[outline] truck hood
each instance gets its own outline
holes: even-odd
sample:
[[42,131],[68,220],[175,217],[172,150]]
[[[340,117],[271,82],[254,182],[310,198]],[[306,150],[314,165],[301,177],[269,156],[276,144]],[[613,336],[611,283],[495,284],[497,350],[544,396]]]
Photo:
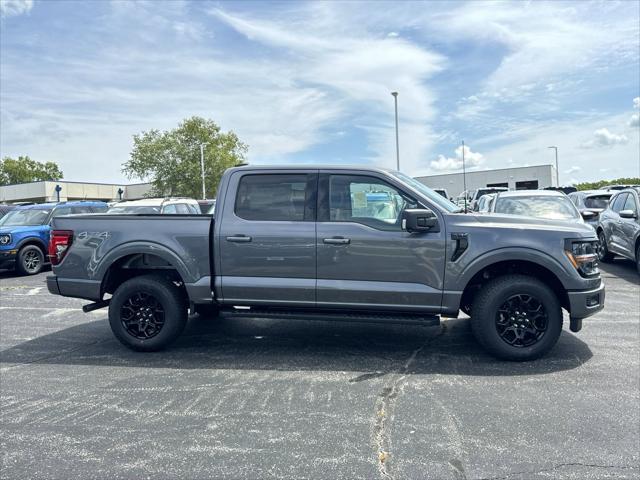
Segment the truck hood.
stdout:
[[524,230],[554,231],[566,237],[573,236],[577,238],[589,237],[590,238],[595,238],[595,232],[592,226],[581,222],[560,220],[551,220],[520,216],[516,215],[496,214],[475,214],[470,215],[479,223],[484,227]]
[[31,225],[29,226],[0,226],[0,234],[4,234],[8,233],[12,234],[25,233],[35,233],[46,230],[49,227],[46,225]]

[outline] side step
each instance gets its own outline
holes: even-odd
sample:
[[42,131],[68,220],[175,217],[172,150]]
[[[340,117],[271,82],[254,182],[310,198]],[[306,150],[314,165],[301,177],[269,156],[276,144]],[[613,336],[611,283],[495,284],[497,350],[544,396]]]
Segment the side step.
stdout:
[[361,311],[312,310],[306,309],[245,308],[231,308],[220,309],[220,316],[227,318],[240,318],[286,320],[306,320],[375,323],[402,324],[408,325],[435,326],[440,325],[440,317],[437,315],[396,312],[380,313]]

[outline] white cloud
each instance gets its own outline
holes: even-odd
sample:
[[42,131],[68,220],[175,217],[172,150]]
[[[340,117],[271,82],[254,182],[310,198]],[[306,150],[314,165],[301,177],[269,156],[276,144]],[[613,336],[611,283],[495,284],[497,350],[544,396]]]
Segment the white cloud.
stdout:
[[582,148],[587,148],[608,147],[621,144],[626,144],[629,140],[627,136],[623,134],[615,134],[611,132],[606,128],[602,128],[595,130],[593,134],[594,138],[582,144]]
[[633,102],[634,108],[639,109],[640,109],[640,97],[635,97],[633,100]]
[[7,17],[21,15],[30,12],[33,7],[33,0],[0,0],[0,17]]
[[[449,171],[462,169],[463,165],[463,148],[461,145],[455,149],[455,157],[446,157],[440,154],[437,159],[430,162],[431,169],[438,171]],[[464,160],[465,168],[472,169],[480,167],[485,161],[485,159],[483,155],[477,152],[473,152],[466,144],[464,147]]]
[[390,32],[386,35],[389,37],[397,37],[400,35],[396,32]]
[[572,166],[568,169],[564,171],[564,173],[570,175],[581,171],[582,169],[581,167],[577,166],[573,165],[575,166]]
[[628,124],[629,127],[636,127],[640,126],[640,114],[638,114],[636,113],[631,116],[627,124]]

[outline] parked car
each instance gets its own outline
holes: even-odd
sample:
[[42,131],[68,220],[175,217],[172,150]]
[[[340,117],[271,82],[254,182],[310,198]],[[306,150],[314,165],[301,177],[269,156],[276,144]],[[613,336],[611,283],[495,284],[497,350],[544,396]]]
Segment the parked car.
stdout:
[[597,266],[597,240],[594,229],[583,224],[534,220],[505,215],[464,215],[456,206],[416,180],[399,172],[365,167],[285,167],[247,166],[227,170],[222,176],[217,201],[216,216],[156,216],[105,215],[55,219],[50,248],[54,274],[46,279],[50,293],[91,300],[85,311],[109,306],[109,323],[116,338],[134,350],[151,351],[166,347],[182,333],[190,309],[219,309],[220,316],[235,317],[438,324],[440,315],[456,316],[462,306],[470,305],[471,327],[480,344],[497,357],[525,361],[542,356],[554,346],[562,330],[562,307],[569,312],[571,331],[580,331],[582,320],[604,308],[605,292]]
[[189,198],[177,197],[179,198],[147,198],[138,200],[124,201],[120,202],[109,208],[108,213],[113,214],[202,214],[200,206],[196,200]]
[[506,192],[510,190],[506,187],[488,187],[484,188],[480,188],[472,192],[470,198],[470,202],[468,206],[468,210],[474,211],[476,207],[478,200],[484,195],[493,194],[501,192]]
[[53,219],[63,215],[102,212],[108,210],[105,202],[81,201],[72,201],[68,202],[36,204],[16,207],[0,219],[0,269],[15,269],[19,273],[25,275],[31,275],[39,273],[48,261],[46,255],[50,234],[50,224]]
[[584,222],[578,210],[565,194],[557,191],[547,190],[521,190],[497,193],[491,205],[491,212],[503,214],[524,216],[541,219],[569,221],[575,223],[583,224]]
[[608,262],[616,254],[632,260],[636,263],[638,273],[640,273],[640,227],[639,214],[640,210],[639,187],[618,191],[611,199],[606,209],[602,212],[596,229],[599,240],[599,257],[601,261]]
[[546,187],[542,190],[555,191],[560,192],[565,194],[568,195],[579,190],[576,187],[572,186],[548,186],[550,187]]
[[492,205],[494,201],[497,194],[493,193],[494,194],[487,194],[482,196],[478,201],[475,206],[474,211],[480,213],[488,213],[491,211]]
[[0,219],[10,211],[16,208],[16,206],[12,205],[4,204],[0,204]]
[[591,225],[595,228],[599,221],[599,215],[607,206],[611,197],[614,192],[612,191],[593,190],[591,191],[579,191],[568,194],[568,197],[578,209],[585,222]]
[[604,186],[603,185],[602,190],[611,191],[618,191],[630,188],[640,188],[640,185],[622,184],[618,184],[620,185],[612,185]]

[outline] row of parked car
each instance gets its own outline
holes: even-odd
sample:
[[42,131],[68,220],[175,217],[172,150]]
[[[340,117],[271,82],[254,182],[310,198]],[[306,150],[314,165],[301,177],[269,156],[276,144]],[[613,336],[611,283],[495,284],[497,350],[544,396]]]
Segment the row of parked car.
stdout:
[[37,204],[31,203],[12,205],[0,205],[0,269],[14,269],[21,275],[33,275],[39,273],[48,261],[46,254],[50,238],[50,226],[53,219],[60,216],[91,213],[126,214],[212,214],[215,207],[215,200],[203,200],[199,201],[189,198],[149,198],[140,200],[105,203],[101,201],[79,201],[53,202]]

